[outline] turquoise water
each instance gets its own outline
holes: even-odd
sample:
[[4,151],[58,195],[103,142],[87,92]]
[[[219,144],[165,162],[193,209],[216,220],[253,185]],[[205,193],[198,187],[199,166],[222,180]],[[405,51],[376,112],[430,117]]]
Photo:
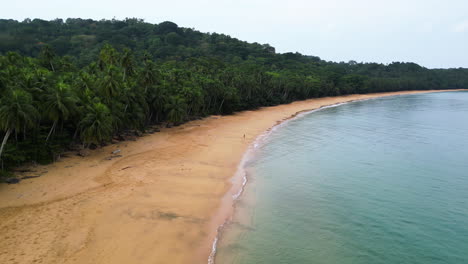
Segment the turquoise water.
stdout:
[[355,264],[404,263],[419,264],[438,263],[451,264],[468,263],[468,92],[439,93],[398,96],[351,103],[314,112],[290,122],[272,132],[267,141],[255,150],[255,157],[247,164],[248,182],[245,191],[236,205],[236,210],[232,223],[225,228],[220,240],[215,263],[280,263]]

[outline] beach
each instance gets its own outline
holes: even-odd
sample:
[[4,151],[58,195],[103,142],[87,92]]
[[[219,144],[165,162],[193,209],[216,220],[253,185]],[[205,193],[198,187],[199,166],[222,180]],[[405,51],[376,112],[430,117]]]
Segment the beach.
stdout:
[[[136,141],[125,141],[92,151],[85,158],[71,153],[54,164],[34,167],[30,174],[42,174],[37,178],[27,179],[16,185],[0,184],[0,263],[189,263],[207,263],[218,228],[232,215],[232,196],[239,191],[240,184],[233,185],[232,180],[246,151],[256,138],[274,126],[303,112],[334,104],[394,95],[431,92],[437,91],[411,91],[401,92],[342,96],[313,99],[250,111],[246,111],[227,116],[211,116],[200,120],[192,121],[177,127],[163,129],[158,133],[145,135]],[[120,150],[119,155],[110,154],[116,150]]]

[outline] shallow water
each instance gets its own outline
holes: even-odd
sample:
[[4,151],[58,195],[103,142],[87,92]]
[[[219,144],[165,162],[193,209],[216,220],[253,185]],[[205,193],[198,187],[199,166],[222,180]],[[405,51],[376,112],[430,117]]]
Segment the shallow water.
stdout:
[[218,245],[216,263],[317,263],[321,264],[400,263],[468,263],[468,92],[447,92],[442,93],[406,95],[356,102],[314,112],[292,121],[272,132],[267,141],[255,150],[255,157],[246,166],[249,181],[243,194],[236,204],[236,210],[232,223],[225,228]]

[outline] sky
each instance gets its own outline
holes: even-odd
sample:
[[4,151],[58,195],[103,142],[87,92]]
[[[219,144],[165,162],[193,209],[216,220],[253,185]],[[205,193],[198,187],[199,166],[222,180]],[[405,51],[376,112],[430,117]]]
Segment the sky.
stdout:
[[468,67],[468,0],[316,0],[291,0],[287,1],[265,0],[183,0],[124,0],[40,0],[2,0],[0,18],[22,20],[26,18],[54,19],[71,17],[76,18],[108,19],[141,18],[150,23],[158,23],[171,20],[180,26],[194,28],[200,31],[223,33],[250,42],[267,43],[275,47],[277,52],[299,52],[306,55],[314,55],[330,61],[346,61],[390,63],[395,61],[414,62],[429,68],[449,68]]

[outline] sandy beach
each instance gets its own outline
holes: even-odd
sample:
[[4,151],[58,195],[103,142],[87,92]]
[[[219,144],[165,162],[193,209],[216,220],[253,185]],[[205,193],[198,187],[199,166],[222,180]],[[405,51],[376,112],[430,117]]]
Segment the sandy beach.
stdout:
[[[120,263],[206,263],[219,225],[229,218],[232,211],[232,194],[236,191],[231,182],[241,159],[251,143],[260,135],[275,125],[294,116],[300,112],[316,109],[323,106],[350,101],[402,94],[420,93],[433,91],[412,91],[406,92],[384,93],[321,98],[295,102],[290,104],[263,108],[253,111],[246,111],[227,116],[211,116],[202,120],[192,121],[178,127],[164,129],[158,133],[145,135],[136,141],[121,142],[91,152],[89,156],[81,157],[72,152],[54,164],[35,167],[25,175],[43,174],[41,177],[25,180],[15,185],[0,184],[0,263],[10,264],[45,263],[113,264]],[[111,151],[121,149],[120,156],[110,159]]]

